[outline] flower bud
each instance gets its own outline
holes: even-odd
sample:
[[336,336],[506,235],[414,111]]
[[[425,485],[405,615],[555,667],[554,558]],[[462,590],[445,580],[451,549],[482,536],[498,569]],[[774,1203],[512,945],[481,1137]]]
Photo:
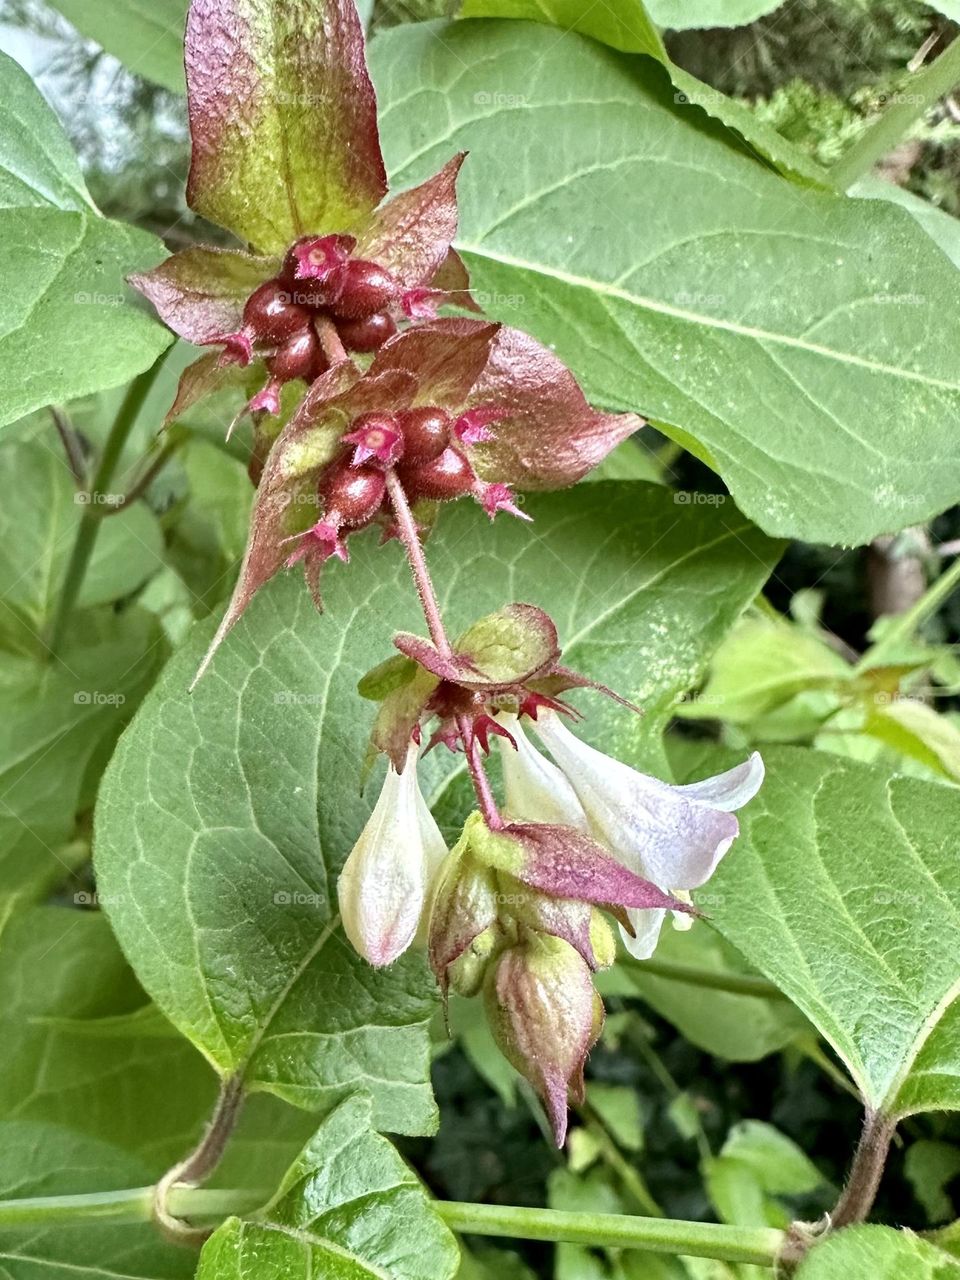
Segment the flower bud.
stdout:
[[451,417],[442,409],[424,406],[407,410],[398,415],[404,438],[404,455],[407,462],[430,463],[443,453],[450,441]]
[[468,460],[460,451],[452,447],[448,447],[431,461],[424,464],[401,467],[400,477],[409,498],[413,501],[423,498],[442,501],[455,499],[471,492],[476,482],[476,477]]
[[356,527],[368,522],[381,506],[385,492],[385,480],[382,472],[376,468],[368,467],[337,466],[332,468],[324,475],[318,488],[318,494],[325,503],[328,520],[341,525]]
[[384,310],[398,296],[397,282],[388,271],[376,263],[360,259],[351,259],[335,268],[326,276],[324,284],[330,312],[337,318],[352,321],[364,320]]
[[281,280],[273,279],[258,287],[248,298],[243,311],[244,328],[249,331],[254,340],[266,346],[280,343],[307,326],[310,320],[309,313],[291,301],[289,293]]
[[590,904],[579,900],[553,897],[536,891],[505,873],[498,875],[499,892],[498,901],[501,907],[501,921],[504,911],[529,930],[561,939],[574,948],[592,970],[610,967],[615,957],[615,940],[612,931],[601,913]]
[[568,1088],[582,1095],[584,1062],[602,1027],[602,1010],[592,984],[590,970],[577,952],[565,942],[546,935],[529,933],[523,941],[504,951],[488,974],[484,988],[486,1009],[492,1032],[504,1056],[527,1079],[544,1102],[558,1148],[566,1136]]
[[447,859],[438,876],[430,912],[429,933],[429,957],[431,966],[443,991],[447,988],[450,968],[481,934],[493,927],[497,920],[497,883],[495,873],[488,867],[474,860],[469,851],[469,835],[465,834]]
[[447,853],[443,838],[418,789],[416,766],[419,749],[411,743],[402,774],[390,764],[377,804],[345,864],[338,882],[339,905],[345,933],[357,952],[374,966],[388,965],[404,952],[416,936],[430,887]]
[[337,327],[339,336],[346,350],[357,353],[366,353],[378,350],[380,346],[397,332],[397,324],[387,313],[379,313],[360,320],[341,320]]
[[490,963],[504,939],[503,932],[496,925],[478,935],[455,961],[447,969],[448,987],[461,997],[470,998],[480,993]]

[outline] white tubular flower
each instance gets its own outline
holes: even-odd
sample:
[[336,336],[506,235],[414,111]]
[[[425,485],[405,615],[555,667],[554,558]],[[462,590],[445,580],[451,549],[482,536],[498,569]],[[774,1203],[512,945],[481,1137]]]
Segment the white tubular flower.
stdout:
[[443,837],[419,790],[416,772],[419,748],[411,742],[402,774],[390,764],[378,801],[343,868],[337,885],[340,911],[345,933],[357,952],[377,968],[394,962],[409,946],[417,934],[433,878],[448,853]]
[[[642,774],[584,743],[568,730],[555,712],[544,709],[533,724],[536,732],[573,788],[588,819],[591,832],[630,870],[669,891],[696,889],[708,880],[740,830],[733,813],[755,796],[763,780],[764,766],[758,753],[727,772],[691,785],[675,786]],[[659,909],[628,912],[637,936],[623,935],[626,947],[635,958],[648,958],[655,948],[665,912]]]
[[497,721],[506,729],[516,746],[500,735],[496,739],[502,759],[505,802],[504,811],[512,820],[569,826],[586,833],[590,830],[589,822],[575,791],[561,770],[537,750],[525,735],[518,715],[500,712]]

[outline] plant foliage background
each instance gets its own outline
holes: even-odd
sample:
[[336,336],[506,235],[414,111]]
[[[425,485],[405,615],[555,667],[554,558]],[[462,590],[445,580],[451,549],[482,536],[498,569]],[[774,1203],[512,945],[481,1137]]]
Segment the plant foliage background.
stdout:
[[[460,16],[426,3],[378,4],[364,12],[390,184],[408,188],[465,149],[458,245],[483,310],[556,350],[597,407],[651,419],[573,490],[528,498],[532,529],[458,507],[445,515],[428,544],[441,601],[456,628],[512,599],[533,601],[557,619],[567,661],[644,707],[642,720],[595,711],[584,736],[634,766],[686,782],[762,749],[769,773],[732,854],[699,902],[710,919],[664,937],[651,962],[622,957],[601,982],[609,1016],[563,1151],[552,1147],[533,1091],[502,1059],[473,1003],[453,998],[448,1028],[420,954],[374,974],[343,940],[330,888],[373,803],[357,784],[370,724],[355,684],[420,617],[400,549],[355,539],[351,563],[327,572],[322,616],[290,575],[265,587],[194,694],[187,687],[232,590],[250,519],[247,427],[223,441],[244,393],[230,386],[156,434],[190,354],[131,292],[124,277],[197,240],[225,240],[184,205],[187,158],[180,0],[6,1],[0,21],[0,373],[0,1201],[148,1188],[198,1141],[225,1077],[249,1094],[224,1160],[207,1186],[270,1209],[228,1218],[198,1256],[143,1222],[9,1221],[0,1202],[0,1262],[10,1277],[315,1275],[593,1280],[744,1280],[762,1273],[749,1263],[468,1233],[461,1252],[431,1199],[708,1221],[754,1229],[817,1221],[838,1201],[866,1106],[899,1123],[871,1221],[817,1243],[798,1270],[803,1279],[954,1276],[960,1211],[960,1026],[954,1001],[960,981],[960,505],[959,107],[946,86],[846,192],[830,176],[886,112],[909,106],[918,73],[956,36],[960,9],[894,0],[656,0],[648,4],[468,0]],[[56,628],[112,422],[131,419],[90,563],[63,631]],[[426,758],[427,800],[452,835],[470,808],[463,768],[439,752]],[[166,353],[142,403],[128,388]]]

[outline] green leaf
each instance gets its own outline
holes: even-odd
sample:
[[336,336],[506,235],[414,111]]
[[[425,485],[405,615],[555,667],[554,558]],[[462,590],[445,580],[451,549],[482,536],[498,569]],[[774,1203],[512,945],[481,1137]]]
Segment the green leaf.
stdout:
[[[228,640],[192,696],[186,690],[209,636],[206,626],[174,658],[113,758],[103,783],[96,825],[98,883],[116,931],[142,982],[161,1008],[225,1075],[242,1071],[248,1084],[312,1108],[327,1107],[357,1086],[370,1088],[378,1124],[403,1131],[428,1125],[434,1115],[426,1080],[427,1022],[435,997],[422,960],[412,954],[386,972],[374,973],[347,948],[332,913],[337,872],[363,826],[374,799],[359,796],[359,779],[373,710],[356,695],[358,677],[390,652],[393,628],[423,625],[400,547],[375,548],[372,536],[353,541],[351,564],[326,574],[326,613],[318,616],[297,574],[273,580]],[[453,632],[509,595],[539,603],[556,617],[570,660],[600,679],[612,678],[630,654],[633,673],[623,693],[646,704],[644,720],[592,703],[588,732],[615,718],[619,733],[649,760],[661,760],[659,733],[679,692],[699,678],[710,651],[762,584],[780,549],[750,527],[733,509],[678,508],[660,486],[602,484],[530,500],[536,536],[518,521],[489,522],[469,503],[447,511],[430,541],[431,561]],[[425,760],[424,781],[438,794],[446,789],[455,760],[438,750]]]
[[179,94],[185,91],[183,67],[183,35],[187,4],[185,0],[100,0],[94,6],[79,0],[52,0],[53,4],[77,29],[83,36],[94,41],[119,60],[130,71]]
[[[7,609],[15,610],[38,631],[50,617],[61,587],[84,508],[80,500],[88,495],[78,492],[58,442],[24,441],[0,443],[0,490],[5,496],[0,512],[0,594]],[[163,541],[159,523],[145,504],[136,502],[125,511],[105,516],[79,597],[80,606],[103,605],[133,593],[162,565]]]
[[[750,982],[755,975],[733,948],[709,926],[700,922],[687,932],[664,928],[652,963],[638,962],[623,954],[613,970],[599,977],[598,984],[602,994],[640,996],[693,1044],[715,1056],[730,1061],[756,1061],[785,1047],[808,1027],[805,1020],[789,1002],[762,995],[736,994],[697,982],[694,975],[705,972],[720,981],[744,979]],[[697,894],[703,909],[712,916],[716,905],[713,883]],[[666,976],[663,966],[669,966],[677,976]]]
[[712,659],[708,682],[701,691],[676,708],[678,716],[691,719],[714,718],[734,723],[745,723],[781,705],[796,694],[809,689],[834,689],[852,677],[852,668],[816,635],[784,620],[751,617],[743,619],[724,641]]
[[960,820],[960,791],[811,751],[782,748],[766,752],[767,778],[759,794],[741,816],[742,835],[710,885],[717,899],[711,922],[809,1017],[842,1058],[868,1106],[898,1116],[930,1108],[955,1108],[960,1102],[960,1026],[955,999],[960,987],[960,874],[952,837]]
[[784,0],[646,0],[652,18],[664,28],[675,29],[735,27],[748,24],[780,7]]
[[[114,1224],[88,1220],[62,1224],[45,1224],[0,1231],[0,1265],[6,1280],[74,1280],[81,1274],[94,1280],[187,1280],[193,1274],[194,1259],[189,1251],[164,1241],[152,1223]],[[149,1184],[150,1170],[144,1162],[105,1142],[54,1124],[18,1120],[0,1122],[0,1139],[4,1154],[0,1175],[0,1199],[58,1195],[79,1195],[100,1191],[120,1190]]]
[[[607,407],[639,409],[720,471],[739,504],[763,529],[816,541],[855,543],[934,515],[960,496],[960,461],[953,465],[952,426],[960,396],[954,355],[960,340],[960,307],[952,268],[908,213],[891,205],[796,187],[742,153],[719,127],[679,107],[660,67],[540,27],[487,22],[396,28],[376,39],[372,57],[380,89],[385,147],[397,178],[413,182],[453,146],[471,150],[461,178],[461,249],[477,288],[492,296],[522,296],[524,325],[573,366],[590,397]],[[541,139],[521,173],[505,172],[500,160],[520,113],[527,137]],[[441,90],[457,80],[453,98]]]
[[[881,199],[900,205],[908,211],[956,266],[960,267],[960,220],[935,205],[892,182],[871,176],[863,177],[851,190],[850,194],[859,198]],[[960,20],[960,3],[957,7],[958,20]]]
[[123,275],[163,257],[163,245],[148,233],[101,218],[91,203],[67,141],[53,113],[21,68],[5,55],[0,55],[0,244],[0,273],[6,283],[0,303],[0,426],[12,422],[36,408],[123,383],[152,364],[170,341],[167,331],[140,308],[130,305]]
[[866,720],[864,732],[892,747],[903,755],[918,760],[934,772],[960,783],[960,728],[949,719],[922,702],[907,698],[887,698],[885,702],[876,701],[872,706]]
[[116,739],[154,679],[166,652],[162,634],[154,619],[142,610],[132,609],[117,617],[110,610],[76,614],[70,637],[56,661],[30,654],[4,652],[0,680],[0,789],[3,795],[3,811],[0,815],[0,923],[14,900],[39,896],[43,890],[64,879],[86,852],[65,847],[73,835],[77,812],[92,807],[97,777]]
[[797,1144],[770,1124],[755,1120],[743,1120],[732,1127],[720,1153],[722,1157],[735,1160],[750,1168],[766,1192],[776,1195],[803,1195],[816,1190],[824,1181],[823,1176]]
[[370,1098],[355,1095],[342,1103],[323,1124],[289,1170],[277,1194],[254,1223],[230,1219],[214,1233],[202,1252],[197,1280],[239,1280],[253,1273],[291,1280],[321,1275],[352,1280],[451,1280],[458,1268],[459,1251],[452,1235],[433,1210],[422,1186],[388,1141],[372,1130]]
[[814,1247],[796,1272],[796,1280],[848,1280],[852,1277],[867,1277],[871,1280],[960,1280],[960,1264],[930,1243],[908,1231],[898,1231],[884,1226],[860,1225],[836,1233]]

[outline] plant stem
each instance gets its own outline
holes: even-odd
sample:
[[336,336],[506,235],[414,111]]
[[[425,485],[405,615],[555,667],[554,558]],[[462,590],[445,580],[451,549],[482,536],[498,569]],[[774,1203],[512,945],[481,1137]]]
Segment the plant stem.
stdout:
[[[386,472],[387,490],[397,523],[400,538],[405,548],[418,594],[432,641],[442,655],[449,657],[453,651],[446,632],[441,611],[418,532],[403,486],[392,468]],[[467,765],[482,813],[489,827],[494,830],[502,827],[503,823],[481,759],[480,748],[467,717],[459,714],[457,723],[464,749]]]
[[598,1145],[602,1157],[620,1179],[627,1191],[632,1197],[642,1214],[657,1217],[663,1217],[663,1211],[653,1196],[640,1172],[626,1157],[596,1111],[586,1102],[577,1109],[587,1123],[587,1131]]
[[49,656],[54,656],[62,644],[68,623],[84,579],[95,545],[100,525],[99,508],[101,495],[107,493],[123,449],[146,398],[158,375],[166,357],[172,347],[168,347],[149,369],[140,374],[129,386],[111,427],[98,464],[79,525],[49,633]]
[[702,968],[653,959],[641,961],[627,960],[621,956],[620,963],[628,971],[700,987],[761,999],[789,1002],[789,998],[772,983],[762,977],[749,975],[722,974]]
[[[30,1198],[0,1201],[0,1227],[54,1224],[93,1220],[125,1223],[148,1222],[152,1220],[155,1188],[148,1186],[126,1190],[73,1195]],[[219,1218],[227,1215],[250,1213],[267,1202],[270,1192],[263,1191],[192,1188],[176,1188],[170,1191],[168,1206],[171,1212],[198,1218]]]
[[106,506],[99,514],[104,518],[124,510],[141,496],[174,455],[186,442],[186,435],[177,439],[173,439],[162,448],[125,493],[114,504]]
[[192,1152],[168,1171],[155,1186],[153,1197],[153,1212],[157,1221],[166,1234],[175,1240],[191,1242],[202,1241],[208,1233],[206,1229],[192,1227],[172,1208],[172,1199],[175,1188],[195,1186],[210,1176],[219,1163],[238,1119],[243,1100],[242,1077],[236,1076],[224,1080],[211,1119],[203,1136]]
[[831,182],[840,190],[847,190],[903,139],[912,124],[960,81],[960,37],[958,37],[931,63],[907,82],[907,90],[878,118],[827,172]]
[[453,1230],[465,1233],[573,1243],[596,1247],[640,1248],[649,1251],[701,1257],[773,1267],[785,1234],[775,1229],[737,1227],[681,1220],[563,1211],[549,1209],[454,1202],[436,1202],[435,1209]]
[[855,670],[860,671],[882,665],[881,658],[886,659],[887,654],[894,652],[900,643],[911,638],[925,619],[930,616],[960,583],[960,556],[950,567],[944,571],[911,608],[899,616],[886,631],[882,638],[863,655]]
[[445,656],[451,656],[452,650],[445,629],[440,608],[425,557],[417,528],[402,485],[394,470],[390,469],[386,473],[387,490],[396,519],[400,537],[405,549],[432,641],[439,652]]
[[868,1108],[865,1113],[864,1124],[847,1183],[830,1217],[831,1225],[834,1229],[865,1221],[873,1205],[885,1166],[890,1146],[896,1127],[896,1122],[883,1114]]

